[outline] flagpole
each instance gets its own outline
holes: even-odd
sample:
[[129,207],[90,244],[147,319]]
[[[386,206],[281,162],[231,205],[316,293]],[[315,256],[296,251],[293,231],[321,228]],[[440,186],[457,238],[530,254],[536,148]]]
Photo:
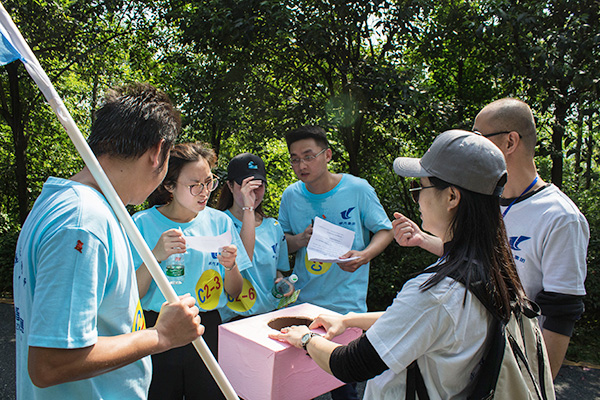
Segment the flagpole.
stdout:
[[[138,230],[97,159],[91,150],[69,112],[33,53],[2,4],[0,2],[0,23],[8,33],[10,42],[21,55],[24,64],[27,70],[44,95],[71,139],[75,146],[118,218],[136,249],[139,253],[161,292],[169,303],[177,302],[179,298],[162,271],[151,251]],[[192,342],[213,377],[228,400],[239,399],[230,383],[203,339],[201,336]]]

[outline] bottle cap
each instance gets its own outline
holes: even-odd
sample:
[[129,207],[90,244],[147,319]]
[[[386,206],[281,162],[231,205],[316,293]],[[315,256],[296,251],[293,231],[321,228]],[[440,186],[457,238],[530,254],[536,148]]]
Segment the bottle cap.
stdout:
[[288,278],[290,282],[294,283],[298,281],[298,278],[296,274],[291,274]]

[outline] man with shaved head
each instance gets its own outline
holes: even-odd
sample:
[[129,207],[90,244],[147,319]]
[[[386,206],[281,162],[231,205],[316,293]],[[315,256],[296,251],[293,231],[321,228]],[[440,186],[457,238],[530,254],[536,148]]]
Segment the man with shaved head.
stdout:
[[[532,111],[526,103],[514,98],[505,98],[493,102],[483,108],[475,119],[473,131],[489,139],[504,153],[509,178],[502,194],[501,206],[509,242],[521,281],[528,297],[539,304],[543,315],[540,320],[554,378],[562,365],[575,323],[583,312],[584,283],[587,271],[586,258],[589,235],[588,223],[575,204],[553,184],[545,183],[538,175],[534,160],[536,141],[536,127]],[[421,231],[415,223],[398,213],[393,224],[396,241],[403,246],[419,246],[438,255],[442,255],[442,245],[439,239]]]

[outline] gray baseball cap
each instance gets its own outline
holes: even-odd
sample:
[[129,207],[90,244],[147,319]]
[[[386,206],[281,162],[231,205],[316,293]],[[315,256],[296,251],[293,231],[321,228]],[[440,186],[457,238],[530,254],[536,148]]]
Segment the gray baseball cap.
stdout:
[[487,195],[500,195],[506,182],[506,164],[502,152],[488,139],[472,132],[461,130],[450,130],[442,133],[437,137],[422,158],[399,157],[394,160],[393,167],[396,174],[406,177],[435,177],[449,183],[474,192]]

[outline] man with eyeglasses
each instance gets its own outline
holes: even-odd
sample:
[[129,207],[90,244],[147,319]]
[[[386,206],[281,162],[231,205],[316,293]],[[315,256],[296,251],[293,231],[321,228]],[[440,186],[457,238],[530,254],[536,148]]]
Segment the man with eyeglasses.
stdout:
[[[536,127],[532,111],[527,104],[517,99],[505,98],[493,102],[482,109],[475,119],[473,131],[487,138],[500,148],[505,157],[508,171],[508,180],[502,195],[501,206],[510,246],[514,256],[518,273],[528,297],[540,305],[542,313],[541,324],[554,379],[561,366],[576,322],[583,312],[584,283],[587,271],[586,258],[589,235],[588,223],[575,204],[554,185],[543,182],[538,175],[534,160],[536,140]],[[411,221],[397,213],[394,223],[396,240],[402,246],[418,246],[438,255],[442,254],[441,240],[424,233]]]
[[[299,277],[295,287],[302,290],[297,301],[311,303],[344,314],[351,312],[367,312],[366,301],[370,261],[384,250],[392,240],[391,223],[374,190],[366,180],[347,174],[332,173],[328,169],[328,163],[333,157],[324,129],[316,126],[304,126],[286,133],[285,137],[289,151],[291,165],[299,181],[289,186],[283,193],[279,213],[279,221],[285,233],[290,253],[296,253],[294,273]],[[355,232],[352,250],[341,258],[359,257],[354,260],[336,264],[309,261],[306,254],[306,247],[312,233],[312,221],[316,216]],[[332,399],[357,399],[355,385],[350,384],[332,391]]]

